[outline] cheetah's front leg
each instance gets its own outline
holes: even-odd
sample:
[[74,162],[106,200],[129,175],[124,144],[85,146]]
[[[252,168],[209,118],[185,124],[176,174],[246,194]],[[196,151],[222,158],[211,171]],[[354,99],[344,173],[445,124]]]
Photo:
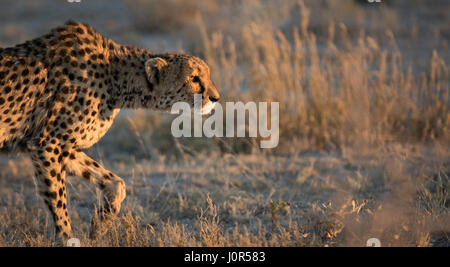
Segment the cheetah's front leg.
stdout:
[[101,218],[105,219],[113,215],[117,215],[120,210],[121,204],[126,195],[126,187],[124,181],[119,177],[106,169],[101,165],[89,157],[84,153],[80,151],[73,151],[70,155],[67,164],[67,171],[72,174],[83,178],[99,187],[103,194],[103,206],[101,210]]
[[39,192],[49,209],[55,224],[56,233],[58,237],[58,242],[63,242],[71,236],[71,227],[67,209],[65,176],[65,171],[63,163],[63,158],[59,155],[63,153],[58,145],[50,145],[32,153],[31,156],[35,170],[35,174]]

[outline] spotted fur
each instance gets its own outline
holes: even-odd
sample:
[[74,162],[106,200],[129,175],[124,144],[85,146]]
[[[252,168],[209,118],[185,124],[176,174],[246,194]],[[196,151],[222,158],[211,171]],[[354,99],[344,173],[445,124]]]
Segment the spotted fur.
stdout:
[[65,239],[71,236],[71,226],[67,210],[66,191],[66,173],[75,175],[97,185],[103,193],[104,201],[102,212],[103,218],[117,214],[126,195],[125,184],[121,178],[106,169],[80,150],[94,145],[107,131],[121,108],[167,110],[177,101],[185,101],[193,106],[194,94],[200,92],[203,96],[203,104],[218,101],[219,94],[211,81],[209,67],[200,59],[191,55],[169,53],[157,55],[146,49],[120,45],[104,37],[87,25],[70,21],[64,25],[50,31],[50,33],[10,48],[0,48],[0,149],[9,152],[23,151],[29,153],[32,159],[39,191],[54,219],[56,232],[60,238]]

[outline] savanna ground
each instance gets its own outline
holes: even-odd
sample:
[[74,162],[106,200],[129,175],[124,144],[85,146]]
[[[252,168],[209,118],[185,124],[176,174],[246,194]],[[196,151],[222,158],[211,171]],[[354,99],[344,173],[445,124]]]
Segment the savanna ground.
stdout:
[[[182,51],[200,56],[210,64],[214,81],[226,101],[280,101],[280,144],[276,149],[262,150],[258,148],[259,140],[250,138],[192,138],[174,139],[170,133],[171,115],[145,111],[123,112],[106,136],[87,152],[127,182],[127,195],[121,214],[109,227],[104,235],[94,240],[88,238],[94,207],[99,205],[99,191],[75,177],[68,178],[69,211],[75,236],[86,246],[364,246],[368,238],[376,237],[386,246],[450,246],[450,113],[449,69],[450,7],[448,1],[393,0],[385,4],[369,4],[353,0],[326,1],[212,0],[208,1],[166,0],[85,1],[75,4],[47,0],[31,1],[2,0],[7,9],[1,9],[0,46],[10,46],[39,35],[70,18],[87,22],[115,41],[147,47],[157,52]],[[54,246],[52,221],[36,192],[31,163],[26,156],[8,157],[4,155],[0,160],[0,246]]]

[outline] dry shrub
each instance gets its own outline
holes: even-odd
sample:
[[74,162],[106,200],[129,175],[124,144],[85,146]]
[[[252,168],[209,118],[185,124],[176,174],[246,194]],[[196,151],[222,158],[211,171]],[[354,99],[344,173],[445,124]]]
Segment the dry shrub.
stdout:
[[[310,148],[339,148],[346,145],[371,144],[377,145],[394,140],[428,141],[438,139],[446,142],[450,141],[449,88],[449,70],[445,61],[434,50],[429,66],[429,71],[417,75],[413,66],[404,66],[401,53],[398,49],[392,32],[387,31],[386,35],[390,40],[391,46],[382,48],[375,39],[362,33],[355,41],[349,38],[345,25],[340,24],[337,30],[334,24],[329,24],[329,36],[325,47],[317,43],[316,35],[308,30],[309,9],[300,2],[302,20],[300,29],[295,27],[291,29],[292,39],[269,23],[252,23],[242,27],[242,37],[237,42],[219,32],[208,35],[205,27],[200,24],[204,45],[204,56],[213,70],[214,80],[226,95],[225,99],[251,101],[280,101],[280,145],[292,147],[292,139],[306,139],[312,144]],[[339,43],[335,42],[337,34],[340,38]]]
[[[431,56],[425,68],[417,57],[410,61],[411,54],[403,54],[393,33],[399,27],[403,42],[408,29],[396,19],[396,13],[387,7],[367,9],[353,1],[304,1],[272,1],[256,0],[246,1],[236,0],[197,2],[180,0],[156,1],[127,0],[128,4],[135,15],[137,27],[153,28],[185,36],[185,45],[204,58],[211,67],[214,81],[224,97],[224,101],[255,101],[280,102],[280,143],[278,151],[288,152],[323,149],[340,150],[343,146],[380,145],[394,141],[409,142],[422,142],[437,141],[446,143],[450,140],[449,89],[449,70],[446,62],[437,51],[428,51]],[[127,128],[136,134],[139,141],[131,145],[126,138],[125,150],[145,151],[142,156],[172,154],[178,157],[192,151],[217,151],[237,153],[252,153],[259,150],[258,141],[250,138],[218,138],[214,139],[184,138],[175,140],[169,135],[171,118],[141,113],[128,122],[136,123],[136,127],[127,122]],[[381,21],[374,19],[381,15],[389,19]],[[401,6],[409,3],[400,1],[392,4]],[[155,118],[159,118],[158,124],[154,125]],[[366,34],[365,29],[372,35]]]

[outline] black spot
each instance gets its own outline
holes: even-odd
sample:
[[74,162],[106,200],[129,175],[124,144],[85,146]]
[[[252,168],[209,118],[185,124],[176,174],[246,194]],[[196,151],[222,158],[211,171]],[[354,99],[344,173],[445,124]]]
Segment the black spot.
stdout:
[[90,173],[87,171],[83,171],[82,175],[83,177],[84,178],[88,180],[90,179]]
[[17,78],[18,75],[15,73],[10,76],[10,80],[14,82]]
[[57,197],[57,196],[56,192],[45,192],[44,195],[49,198],[54,199],[58,198]]

